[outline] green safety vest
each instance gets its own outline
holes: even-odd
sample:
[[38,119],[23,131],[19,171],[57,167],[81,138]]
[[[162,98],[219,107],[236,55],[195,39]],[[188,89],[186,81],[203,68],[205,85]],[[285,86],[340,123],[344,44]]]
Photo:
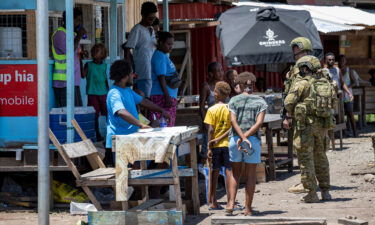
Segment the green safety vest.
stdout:
[[59,27],[52,35],[51,39],[52,43],[52,51],[54,59],[54,65],[53,80],[66,81],[67,64],[66,63],[66,54],[57,54],[55,49],[54,42],[54,37],[57,31],[62,31],[65,33],[66,33],[66,29],[63,27]]

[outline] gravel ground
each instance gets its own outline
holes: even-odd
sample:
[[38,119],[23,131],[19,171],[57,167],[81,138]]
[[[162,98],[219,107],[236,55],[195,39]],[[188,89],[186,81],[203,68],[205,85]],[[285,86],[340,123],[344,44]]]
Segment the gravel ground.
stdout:
[[[330,162],[331,180],[332,188],[331,193],[333,197],[333,201],[313,204],[306,204],[299,201],[302,194],[287,193],[287,189],[293,185],[299,183],[299,174],[297,170],[292,174],[282,171],[277,173],[277,181],[258,184],[253,205],[256,211],[259,211],[259,216],[290,217],[320,217],[327,218],[329,224],[337,224],[337,219],[350,215],[355,216],[359,219],[367,221],[371,224],[375,225],[375,185],[364,181],[364,175],[351,176],[351,172],[369,167],[374,164],[374,150],[373,150],[370,136],[375,134],[375,125],[369,125],[363,131],[359,138],[348,138],[344,139],[344,150],[329,151],[327,154]],[[0,225],[22,225],[37,224],[37,214],[34,212],[12,211],[10,212],[0,212]],[[72,216],[66,212],[55,212],[50,215],[50,224],[55,225],[74,225],[79,220],[87,221],[87,218],[83,216]],[[201,216],[187,216],[187,224],[199,224],[206,225],[211,224],[210,215],[215,214],[219,215],[225,213],[222,211],[217,211],[210,213],[204,204],[201,208]],[[226,198],[224,189],[221,189],[219,201],[225,208]],[[241,203],[244,198],[244,189],[242,186],[236,199]],[[240,214],[239,210],[234,214]]]

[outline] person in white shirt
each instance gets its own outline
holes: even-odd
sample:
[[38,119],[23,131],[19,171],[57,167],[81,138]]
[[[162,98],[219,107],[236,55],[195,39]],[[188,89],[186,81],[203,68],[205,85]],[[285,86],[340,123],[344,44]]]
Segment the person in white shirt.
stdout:
[[[135,73],[136,73],[137,77],[135,81],[135,88],[140,89],[144,93],[146,98],[150,97],[151,87],[152,89],[151,68],[151,59],[156,47],[156,39],[155,32],[152,26],[153,23],[156,18],[157,10],[157,6],[152,2],[146,2],[142,4],[141,11],[142,18],[141,22],[133,27],[130,32],[129,37],[125,45],[125,60],[133,64]],[[134,50],[132,55],[131,50]]]

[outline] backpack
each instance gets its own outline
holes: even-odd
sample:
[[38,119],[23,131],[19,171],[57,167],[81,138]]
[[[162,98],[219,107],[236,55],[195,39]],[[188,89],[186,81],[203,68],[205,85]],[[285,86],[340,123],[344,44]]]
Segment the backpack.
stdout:
[[334,83],[329,80],[323,73],[319,71],[319,72],[314,75],[309,81],[310,85],[310,93],[308,99],[312,115],[322,118],[329,118],[333,116],[333,110],[335,109],[337,96],[335,88]]

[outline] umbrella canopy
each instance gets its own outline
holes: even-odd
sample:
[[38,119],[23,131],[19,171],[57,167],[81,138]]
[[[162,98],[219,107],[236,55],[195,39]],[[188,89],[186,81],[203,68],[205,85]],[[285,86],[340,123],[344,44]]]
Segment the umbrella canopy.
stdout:
[[294,10],[276,9],[272,7],[261,8],[250,6],[240,6],[228,10],[221,15],[219,19],[221,23],[217,28],[217,35],[221,42],[221,46],[223,54],[230,66],[250,65],[276,63],[294,62],[294,56],[289,43],[296,37],[305,37],[311,40],[315,56],[322,59],[323,49],[317,28],[316,28],[308,11],[300,10]]

